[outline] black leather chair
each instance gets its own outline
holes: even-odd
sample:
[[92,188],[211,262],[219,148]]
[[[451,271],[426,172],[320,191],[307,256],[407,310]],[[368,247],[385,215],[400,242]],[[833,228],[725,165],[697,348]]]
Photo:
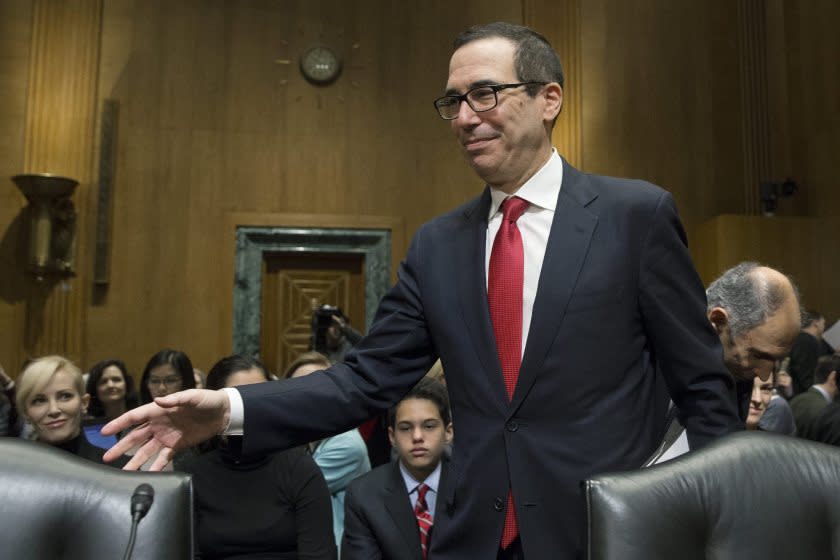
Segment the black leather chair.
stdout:
[[702,449],[657,466],[631,472],[599,475],[583,483],[587,521],[587,560],[742,560],[746,559],[781,560],[840,559],[840,449],[834,447],[780,435],[758,432],[741,432],[716,441]]
[[193,557],[193,501],[191,480],[188,475],[177,473],[144,473],[126,472],[81,459],[66,452],[43,445],[14,438],[0,438],[0,558],[14,560],[122,559],[129,537],[131,522],[130,501],[135,488],[142,483],[149,483],[155,491],[154,502],[146,517],[140,521],[133,556],[136,560],[187,560]]

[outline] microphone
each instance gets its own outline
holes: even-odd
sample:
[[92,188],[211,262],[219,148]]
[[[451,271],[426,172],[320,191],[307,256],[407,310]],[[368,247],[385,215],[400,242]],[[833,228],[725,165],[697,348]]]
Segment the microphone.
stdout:
[[129,541],[124,555],[123,560],[130,560],[135,543],[137,527],[140,520],[149,512],[154,500],[154,490],[152,486],[146,483],[137,486],[131,498],[131,508],[132,522],[130,532]]
[[132,520],[136,517],[138,521],[146,515],[151,507],[154,499],[154,490],[151,485],[144,483],[136,487],[131,499],[131,508]]

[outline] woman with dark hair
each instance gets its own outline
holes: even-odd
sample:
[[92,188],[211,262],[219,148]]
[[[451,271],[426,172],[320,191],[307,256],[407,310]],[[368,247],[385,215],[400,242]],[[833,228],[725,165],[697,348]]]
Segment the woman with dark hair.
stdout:
[[140,385],[141,404],[152,402],[154,398],[161,397],[183,390],[195,388],[195,381],[192,363],[185,353],[170,349],[164,349],[155,354],[145,366]]
[[110,421],[138,405],[133,386],[133,380],[128,373],[125,365],[121,360],[109,359],[97,363],[91,368],[86,385],[86,390],[90,397],[88,408],[88,415],[92,418]]
[[[231,558],[336,559],[336,548],[333,538],[330,496],[323,476],[311,457],[301,448],[260,456],[241,457],[241,436],[216,437],[209,450],[186,461],[179,470],[191,473],[195,495],[197,551],[202,560]],[[207,375],[207,388],[212,390],[268,381],[269,376],[264,366],[257,360],[241,355],[233,355],[220,360]]]

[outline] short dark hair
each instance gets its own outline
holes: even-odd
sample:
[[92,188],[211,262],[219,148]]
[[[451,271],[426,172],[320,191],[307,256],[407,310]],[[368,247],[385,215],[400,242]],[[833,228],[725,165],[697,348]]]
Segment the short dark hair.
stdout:
[[122,374],[125,384],[125,401],[127,410],[137,405],[137,397],[134,391],[133,380],[128,373],[126,366],[123,361],[116,359],[110,359],[98,362],[90,370],[86,384],[86,392],[90,395],[90,399],[88,407],[88,414],[95,418],[101,417],[105,415],[104,408],[98,396],[98,385],[106,369],[113,366],[117,368]]
[[229,377],[238,372],[256,369],[261,372],[266,381],[272,380],[264,364],[255,358],[239,354],[235,354],[223,358],[213,365],[207,376],[207,389],[215,390],[224,388]]
[[297,369],[305,365],[323,365],[325,369],[331,366],[332,364],[329,358],[320,352],[314,351],[309,351],[300,355],[289,365],[284,373],[283,378],[286,379],[290,378]]
[[[517,78],[520,82],[555,82],[564,88],[564,75],[560,58],[547,39],[539,33],[527,27],[506,22],[495,22],[493,23],[473,26],[462,32],[455,38],[453,46],[455,50],[471,42],[484,39],[499,38],[507,39],[515,44],[514,61]],[[528,95],[533,97],[538,90],[539,86],[527,86]]]
[[140,385],[140,393],[142,403],[148,403],[152,401],[151,393],[148,389],[148,380],[151,370],[161,365],[168,364],[172,366],[176,373],[180,375],[182,382],[181,390],[183,390],[195,388],[195,381],[192,364],[188,356],[183,352],[171,349],[163,349],[155,354],[145,366]]
[[835,354],[833,355],[821,356],[818,360],[814,372],[814,384],[822,384],[826,382],[831,372],[835,371],[840,372],[840,356]]
[[[726,271],[709,285],[707,292],[707,310],[719,307],[727,311],[730,330],[734,336],[739,336],[761,325],[779,310],[786,301],[786,293],[781,283],[766,280],[755,272],[759,268],[765,266],[755,262],[742,262]],[[799,302],[799,294],[796,285],[789,277],[785,276],[793,288],[794,296]]]
[[395,405],[388,411],[388,424],[391,428],[395,428],[397,409],[401,403],[409,399],[423,399],[431,401],[437,407],[444,426],[451,424],[451,414],[447,389],[443,384],[438,381],[424,377]]
[[820,320],[824,320],[824,316],[816,310],[810,309],[803,309],[801,312],[801,328],[803,329],[808,327]]

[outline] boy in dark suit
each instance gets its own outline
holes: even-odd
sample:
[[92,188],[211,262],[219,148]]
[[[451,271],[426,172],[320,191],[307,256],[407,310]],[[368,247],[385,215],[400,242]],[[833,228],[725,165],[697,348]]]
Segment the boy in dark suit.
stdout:
[[341,560],[370,560],[374,559],[413,560],[425,560],[436,513],[437,497],[446,479],[447,462],[444,458],[444,451],[451,442],[453,431],[446,388],[439,382],[424,378],[390,411],[388,432],[391,443],[398,456],[398,461],[383,465],[356,479],[348,489],[345,500],[345,527],[341,550]]

